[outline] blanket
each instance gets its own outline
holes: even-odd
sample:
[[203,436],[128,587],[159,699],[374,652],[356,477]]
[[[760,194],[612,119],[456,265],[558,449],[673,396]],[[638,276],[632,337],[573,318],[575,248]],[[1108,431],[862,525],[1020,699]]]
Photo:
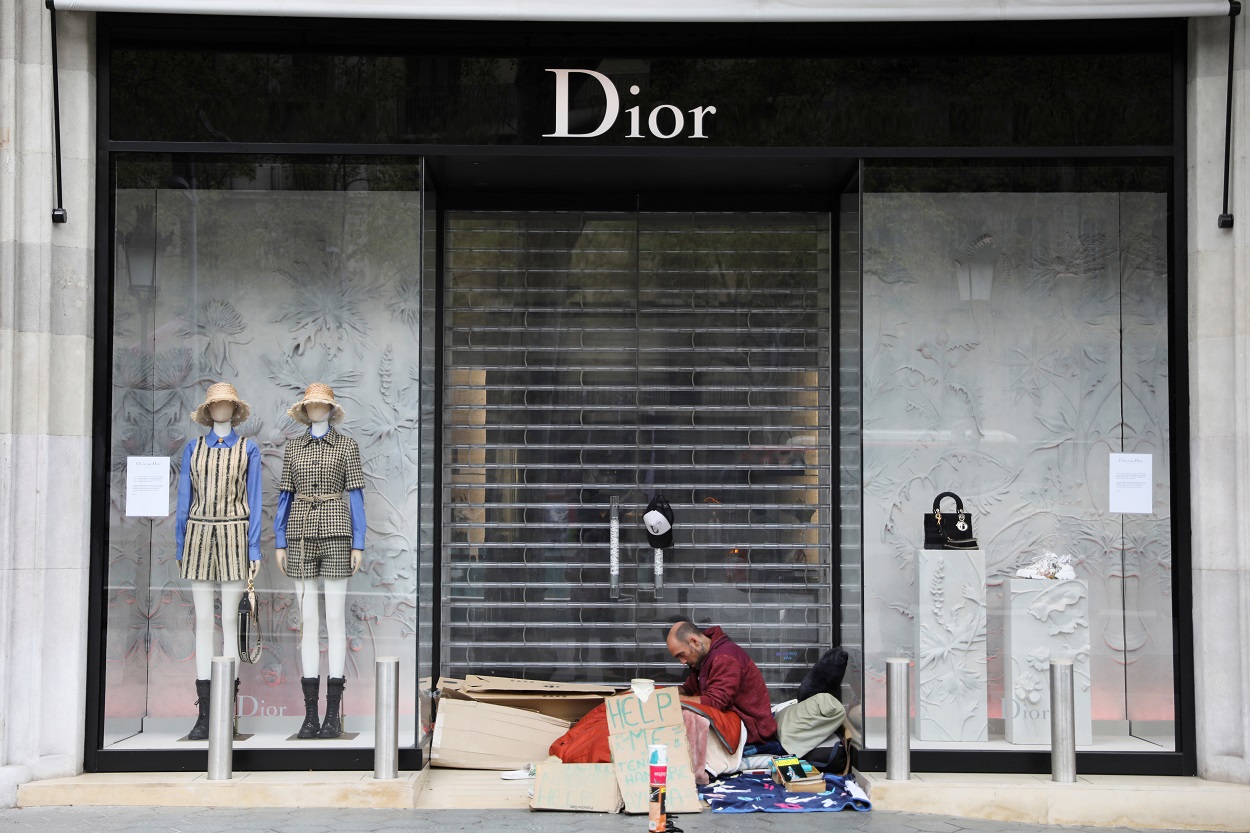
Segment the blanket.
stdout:
[[[601,703],[583,717],[563,735],[550,745],[549,754],[560,758],[563,763],[612,763],[608,735],[606,705]],[[721,711],[706,705],[683,704],[683,712],[693,712],[707,719],[708,723],[707,740],[714,738],[732,753],[737,749],[742,729],[742,722],[736,713]],[[692,768],[697,774],[703,767],[694,768],[692,760]]]
[[819,793],[794,793],[786,791],[764,774],[742,774],[698,788],[700,798],[705,801],[714,812],[726,813],[769,812],[804,812],[852,810],[867,811],[871,809],[870,801],[852,778],[825,774],[827,791]]

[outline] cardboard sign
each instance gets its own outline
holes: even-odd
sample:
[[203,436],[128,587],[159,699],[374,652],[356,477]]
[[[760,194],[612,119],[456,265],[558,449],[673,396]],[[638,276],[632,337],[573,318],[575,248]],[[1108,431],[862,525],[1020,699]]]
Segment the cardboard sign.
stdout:
[[649,780],[648,745],[663,744],[668,747],[667,790],[666,808],[673,813],[699,812],[701,808],[693,774],[678,688],[656,689],[645,704],[632,692],[605,699],[609,732],[609,743],[617,780],[627,813],[646,813],[649,809]]
[[537,766],[531,809],[616,813],[621,810],[622,800],[613,764],[577,764],[543,763]]

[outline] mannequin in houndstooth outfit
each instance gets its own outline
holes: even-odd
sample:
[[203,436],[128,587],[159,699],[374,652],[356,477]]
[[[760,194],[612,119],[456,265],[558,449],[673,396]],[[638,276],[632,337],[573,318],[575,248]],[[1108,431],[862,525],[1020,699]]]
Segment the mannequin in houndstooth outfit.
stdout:
[[[363,493],[364,479],[357,443],[333,428],[344,416],[329,385],[314,383],[307,388],[303,399],[288,410],[293,419],[309,426],[309,431],[286,443],[275,522],[276,559],[283,571],[297,583],[302,619],[300,652],[306,716],[297,736],[301,738],[336,738],[342,734],[342,702],[346,653],[346,593],[348,580],[360,566],[364,548],[365,524]],[[327,708],[324,722],[318,723],[318,704],[320,677],[319,603],[323,597],[327,632]]]

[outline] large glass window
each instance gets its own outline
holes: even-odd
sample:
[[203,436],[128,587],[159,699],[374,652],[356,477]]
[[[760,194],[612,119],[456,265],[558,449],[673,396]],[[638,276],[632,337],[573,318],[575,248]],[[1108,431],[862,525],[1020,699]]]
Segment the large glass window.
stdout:
[[[865,637],[869,741],[883,746],[885,658],[902,655],[914,659],[915,748],[965,744],[1012,747],[1049,744],[1049,659],[1074,660],[1080,750],[1174,750],[1176,710],[1172,608],[1173,548],[1169,395],[1167,166],[1160,165],[880,164],[867,165],[863,201],[863,422]],[[959,494],[981,548],[971,553],[923,549],[922,518],[939,492]],[[1050,552],[1069,561],[1072,580],[1019,578],[1016,574]]]
[[[257,664],[239,664],[239,751],[314,743],[292,740],[305,713],[300,677],[320,677],[318,711],[325,716],[328,675],[345,676],[345,734],[324,744],[372,748],[375,656],[400,656],[401,746],[417,745],[427,715],[418,716],[417,667],[429,668],[428,617],[417,595],[418,575],[429,572],[432,489],[429,469],[420,468],[421,429],[430,427],[430,347],[422,342],[423,305],[433,298],[425,283],[421,165],[347,159],[215,158],[115,155],[116,228],[113,293],[113,357],[103,727],[103,748],[115,750],[188,749],[204,745],[185,738],[196,719],[197,679],[206,678],[208,654],[238,655],[222,638],[234,630],[239,583],[183,578],[175,547],[179,482],[195,473],[181,468],[187,443],[211,430],[189,419],[213,383],[230,382],[251,413],[234,431],[258,450],[261,507],[258,595],[262,653]],[[363,503],[367,528],[362,564],[336,592],[324,582],[297,583],[275,564],[273,523],[285,453],[308,432],[286,412],[314,381],[329,385],[347,417],[335,429],[357,442],[364,476]],[[168,464],[168,483],[151,483],[143,509],[136,481],[143,459],[159,473]],[[320,611],[315,625],[300,614],[315,603]]]

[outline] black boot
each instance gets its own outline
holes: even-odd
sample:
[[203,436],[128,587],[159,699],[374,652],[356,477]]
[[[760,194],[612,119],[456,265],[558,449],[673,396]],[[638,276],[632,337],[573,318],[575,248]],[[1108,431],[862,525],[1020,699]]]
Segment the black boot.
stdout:
[[301,677],[301,683],[306,714],[303,722],[296,737],[303,739],[309,739],[318,737],[320,720],[318,714],[318,706],[320,677],[311,678]]
[[204,740],[208,738],[208,729],[210,694],[211,680],[202,680],[196,679],[195,684],[197,695],[198,716],[194,725],[187,736],[187,740]]
[[326,715],[318,734],[318,738],[329,739],[339,737],[342,733],[342,721],[341,706],[345,681],[344,677],[335,678],[331,677],[327,679],[327,704]]

